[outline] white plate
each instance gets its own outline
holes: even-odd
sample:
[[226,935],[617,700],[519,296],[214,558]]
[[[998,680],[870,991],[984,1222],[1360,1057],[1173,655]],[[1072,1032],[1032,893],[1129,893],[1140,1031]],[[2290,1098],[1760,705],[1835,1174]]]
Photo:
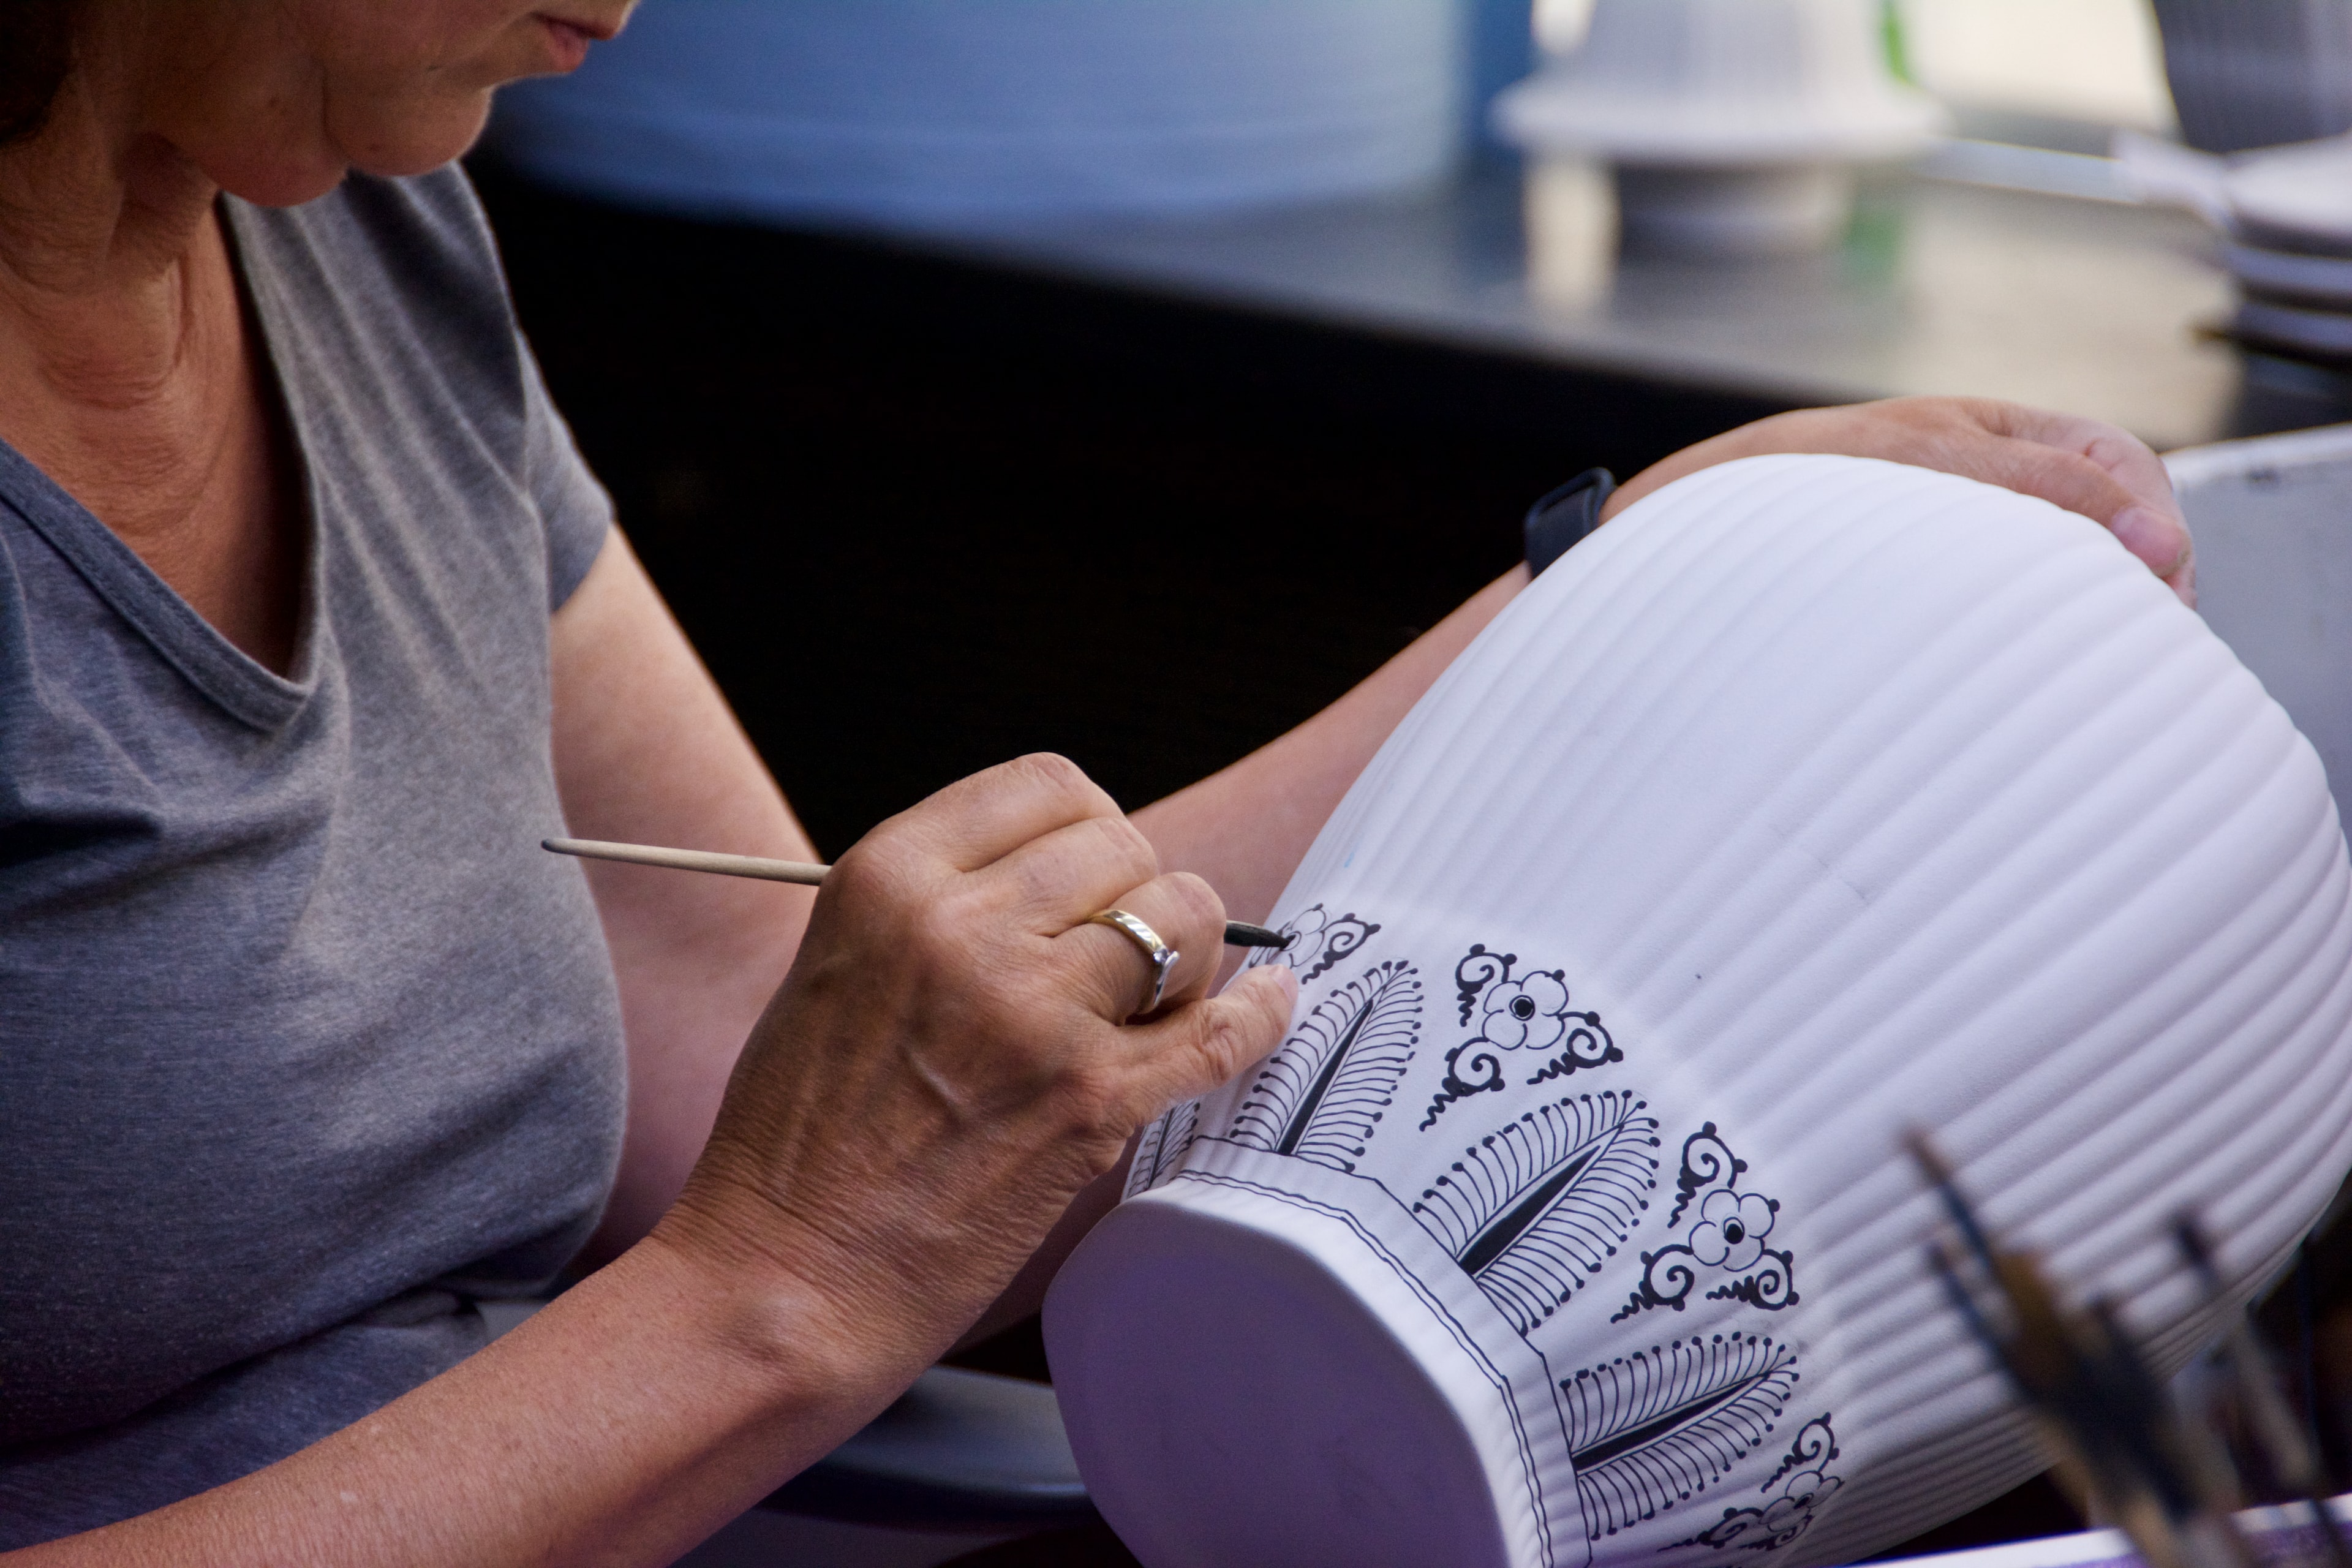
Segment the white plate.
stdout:
[[2233,163],[2222,177],[2222,194],[2240,232],[2248,237],[2270,247],[2352,252],[2352,138],[2338,137],[2252,153]]
[[2234,336],[2337,357],[2352,356],[2352,316],[2326,310],[2306,310],[2250,300],[2240,304],[2231,325]]
[[2297,299],[2352,306],[2352,258],[2296,253],[2234,244],[2223,246],[2224,264],[2240,281],[2251,289]]
[[1898,1145],[1906,1127],[1932,1128],[1995,1226],[2043,1252],[2056,1278],[2110,1296],[2167,1364],[2185,1359],[2212,1321],[2168,1240],[2172,1216],[2200,1207],[2242,1292],[2280,1265],[2352,1162],[2352,881],[2325,775],[2309,745],[2222,644],[2099,527],[2042,502],[1961,479],[1857,458],[1773,457],[1711,468],[1649,497],[1570,552],[1486,630],[1393,734],[1321,834],[1276,909],[1304,993],[1288,1040],[1266,1062],[1151,1130],[1127,1202],[1081,1246],[1049,1296],[1045,1332],[1075,1453],[1102,1511],[1150,1568],[1201,1563],[1537,1565],[1852,1562],[1999,1494],[2044,1462],[1921,1260],[1939,1215]]

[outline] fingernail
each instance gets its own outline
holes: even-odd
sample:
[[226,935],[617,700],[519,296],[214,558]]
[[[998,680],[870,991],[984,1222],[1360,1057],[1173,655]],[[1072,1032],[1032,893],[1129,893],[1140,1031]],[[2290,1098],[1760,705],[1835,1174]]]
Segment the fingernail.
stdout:
[[1267,971],[1275,974],[1277,984],[1286,992],[1287,1008],[1295,1008],[1299,994],[1299,984],[1297,974],[1286,963],[1278,963],[1266,966]]
[[2180,523],[2145,506],[2132,505],[2116,516],[2110,529],[2126,548],[2161,576],[2168,576],[2180,565],[2189,543],[2187,531]]

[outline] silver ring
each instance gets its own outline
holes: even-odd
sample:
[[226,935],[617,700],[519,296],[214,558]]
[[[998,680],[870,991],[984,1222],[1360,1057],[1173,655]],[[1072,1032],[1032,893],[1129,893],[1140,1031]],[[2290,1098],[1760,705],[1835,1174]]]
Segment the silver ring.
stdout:
[[1097,923],[1117,930],[1135,943],[1152,966],[1146,997],[1132,1016],[1150,1014],[1160,1006],[1167,981],[1181,953],[1168,945],[1148,923],[1125,910],[1113,908],[1087,916],[1086,923]]

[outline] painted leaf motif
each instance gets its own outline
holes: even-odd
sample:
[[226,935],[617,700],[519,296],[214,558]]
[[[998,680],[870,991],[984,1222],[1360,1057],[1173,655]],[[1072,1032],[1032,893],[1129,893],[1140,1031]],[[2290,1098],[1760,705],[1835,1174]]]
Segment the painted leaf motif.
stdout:
[[1423,985],[1411,963],[1388,960],[1327,996],[1264,1065],[1235,1117],[1230,1138],[1245,1146],[1306,1159],[1345,1172],[1352,1170],[1393,1097],[1419,1036]]
[[1423,1191],[1412,1211],[1523,1334],[1549,1316],[1615,1254],[1641,1216],[1657,1183],[1658,1121],[1633,1095],[1613,1091],[1568,1097],[1535,1109],[1473,1144]]
[[1766,1444],[1799,1379],[1795,1352],[1768,1337],[1734,1334],[1681,1340],[1621,1357],[1561,1382],[1579,1489],[1589,1530],[1594,1540],[1664,1512],[1722,1482],[1736,1462]]

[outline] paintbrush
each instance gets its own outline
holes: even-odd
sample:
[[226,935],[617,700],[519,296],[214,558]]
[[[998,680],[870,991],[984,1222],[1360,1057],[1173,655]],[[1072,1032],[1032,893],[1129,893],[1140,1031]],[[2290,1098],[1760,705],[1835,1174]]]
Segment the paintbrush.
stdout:
[[[831,868],[828,865],[624,843],[563,838],[542,839],[542,847],[551,852],[583,858],[811,886],[820,885]],[[1224,926],[1223,943],[1234,947],[1282,949],[1288,945],[1292,937],[1258,925],[1229,921]]]

